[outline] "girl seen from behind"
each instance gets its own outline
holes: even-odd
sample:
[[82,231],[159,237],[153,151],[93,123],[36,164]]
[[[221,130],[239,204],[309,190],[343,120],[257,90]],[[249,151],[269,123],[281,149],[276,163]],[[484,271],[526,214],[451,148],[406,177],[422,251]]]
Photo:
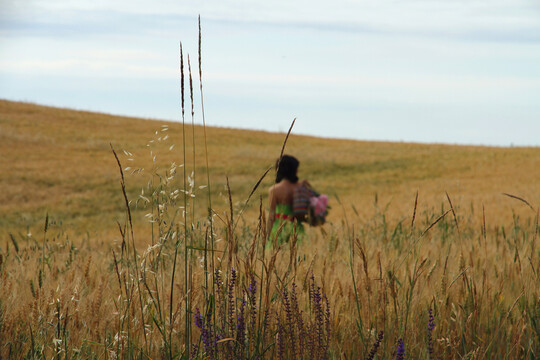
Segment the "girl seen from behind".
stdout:
[[268,222],[269,244],[279,245],[288,242],[291,237],[296,237],[299,239],[303,236],[304,232],[303,224],[294,216],[293,206],[295,190],[304,185],[310,185],[306,180],[299,181],[297,174],[299,162],[295,157],[288,155],[283,155],[276,163],[276,177],[275,184],[269,188],[269,213]]

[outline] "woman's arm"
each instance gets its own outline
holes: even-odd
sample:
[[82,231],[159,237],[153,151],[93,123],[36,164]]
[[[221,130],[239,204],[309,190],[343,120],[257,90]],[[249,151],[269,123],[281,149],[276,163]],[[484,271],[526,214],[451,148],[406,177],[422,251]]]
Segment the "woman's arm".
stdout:
[[274,194],[274,187],[272,186],[269,190],[269,196],[268,194],[269,204],[269,210],[267,222],[267,233],[270,234],[273,224],[275,220],[275,216],[276,200]]

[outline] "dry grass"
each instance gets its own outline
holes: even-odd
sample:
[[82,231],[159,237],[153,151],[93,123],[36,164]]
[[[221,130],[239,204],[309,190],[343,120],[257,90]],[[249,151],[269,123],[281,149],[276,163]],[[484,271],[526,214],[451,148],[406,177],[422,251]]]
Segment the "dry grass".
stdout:
[[[360,142],[291,136],[285,150],[301,159],[301,172],[321,191],[333,195],[329,223],[322,229],[310,229],[305,243],[264,252],[264,219],[259,219],[260,200],[272,179],[265,179],[236,228],[232,226],[253,186],[279,153],[285,135],[207,127],[207,135],[216,235],[215,267],[222,270],[222,279],[230,279],[230,268],[238,269],[239,281],[233,297],[237,307],[254,274],[262,293],[257,298],[258,310],[271,309],[274,313],[268,335],[246,342],[245,358],[255,358],[257,346],[263,343],[270,346],[265,358],[279,357],[279,340],[285,333],[276,326],[277,319],[287,322],[284,295],[295,282],[304,314],[310,314],[310,278],[313,274],[330,303],[331,334],[328,358],[365,358],[381,329],[385,333],[376,356],[393,359],[398,339],[403,338],[408,358],[430,358],[426,331],[430,307],[434,312],[433,351],[444,359],[536,359],[540,353],[540,293],[537,213],[521,201],[501,194],[506,193],[520,197],[537,209],[540,203],[538,185],[538,148],[497,148]],[[196,345],[200,331],[193,326],[186,336],[195,308],[208,309],[220,305],[203,249],[208,238],[204,193],[197,182],[189,206],[190,228],[184,234],[174,214],[184,199],[174,192],[182,187],[180,162],[181,125],[161,123],[0,101],[0,158],[1,173],[0,224],[5,245],[0,252],[0,331],[3,341],[0,357],[94,358],[121,357],[186,358],[186,337]],[[134,235],[131,239],[117,167],[108,143],[113,143],[126,174],[127,193],[134,216]],[[189,238],[194,244],[192,267],[178,266],[173,287],[170,283],[175,249],[183,249]],[[204,179],[204,160],[195,158],[197,179]],[[226,175],[231,186],[233,213],[229,210]],[[202,130],[195,128],[195,143],[203,144]],[[193,288],[181,279],[190,268]],[[194,299],[190,312],[186,310],[187,293]],[[144,205],[140,190],[155,206]],[[229,340],[218,345],[227,355]],[[186,167],[190,173],[194,166],[188,155]],[[139,166],[146,170],[139,174],[128,174]],[[152,212],[153,225],[144,217]],[[46,212],[51,217],[44,230]],[[132,256],[133,243],[139,252]],[[210,306],[210,297],[219,303]],[[192,146],[187,135],[187,149]]]
[[[98,223],[101,232],[116,228],[115,220],[122,211],[122,203],[109,143],[119,150],[125,149],[134,154],[132,162],[122,157],[125,167],[145,167],[146,176],[128,176],[128,193],[135,196],[149,179],[152,166],[150,152],[157,155],[156,167],[165,168],[171,163],[182,164],[181,145],[182,137],[181,124],[149,121],[45,107],[29,104],[0,101],[0,171],[0,180],[3,190],[0,194],[0,231],[4,237],[7,231],[40,225],[47,212],[54,219],[82,233],[96,230]],[[540,175],[540,148],[503,148],[350,141],[317,138],[292,135],[285,150],[301,159],[300,176],[309,178],[318,189],[329,194],[339,196],[347,213],[356,210],[362,217],[369,218],[376,213],[375,200],[380,209],[388,205],[387,217],[396,220],[411,212],[416,191],[419,191],[419,213],[439,209],[446,200],[445,191],[449,193],[458,208],[472,208],[477,212],[484,204],[491,223],[512,223],[512,211],[524,216],[529,211],[515,200],[502,195],[506,193],[516,195],[534,204],[540,204],[540,191],[536,183]],[[283,140],[282,134],[208,127],[207,132],[210,172],[216,210],[223,212],[227,207],[226,176],[229,177],[234,202],[244,201],[259,178],[279,154]],[[200,144],[196,160],[199,186],[204,184],[204,153]],[[344,217],[340,207],[334,206],[330,220],[338,223]],[[195,143],[203,144],[203,131],[199,126],[195,130]],[[186,148],[191,148],[191,127],[186,124]],[[272,183],[270,175],[262,185],[259,194],[265,197],[265,189]],[[248,219],[253,219],[258,212],[252,207]],[[192,158],[188,156],[186,165],[193,170]],[[166,125],[170,131],[161,133],[161,125]],[[170,137],[158,143],[165,135]]]

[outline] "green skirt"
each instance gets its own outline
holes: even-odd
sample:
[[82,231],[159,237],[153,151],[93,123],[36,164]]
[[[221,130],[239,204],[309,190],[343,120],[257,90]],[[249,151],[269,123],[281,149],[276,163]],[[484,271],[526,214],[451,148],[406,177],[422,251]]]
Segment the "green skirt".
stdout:
[[275,243],[278,245],[288,243],[290,239],[295,238],[299,241],[304,237],[304,229],[303,224],[294,220],[293,210],[291,205],[281,204],[276,204],[275,219],[268,240],[267,247],[271,247]]

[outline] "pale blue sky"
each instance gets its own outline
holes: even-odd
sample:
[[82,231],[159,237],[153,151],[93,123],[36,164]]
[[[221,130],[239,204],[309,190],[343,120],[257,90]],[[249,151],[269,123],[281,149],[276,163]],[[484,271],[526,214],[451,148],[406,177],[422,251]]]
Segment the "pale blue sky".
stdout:
[[[293,118],[297,118],[295,133],[355,139],[502,145],[540,145],[540,6],[532,0],[456,0],[298,1],[156,1],[0,0],[0,98],[35,102],[41,104],[167,120],[179,120],[179,41],[197,66],[197,15],[201,13],[203,30],[203,77],[207,125],[286,131]],[[196,106],[196,122],[201,123],[200,110]]]

